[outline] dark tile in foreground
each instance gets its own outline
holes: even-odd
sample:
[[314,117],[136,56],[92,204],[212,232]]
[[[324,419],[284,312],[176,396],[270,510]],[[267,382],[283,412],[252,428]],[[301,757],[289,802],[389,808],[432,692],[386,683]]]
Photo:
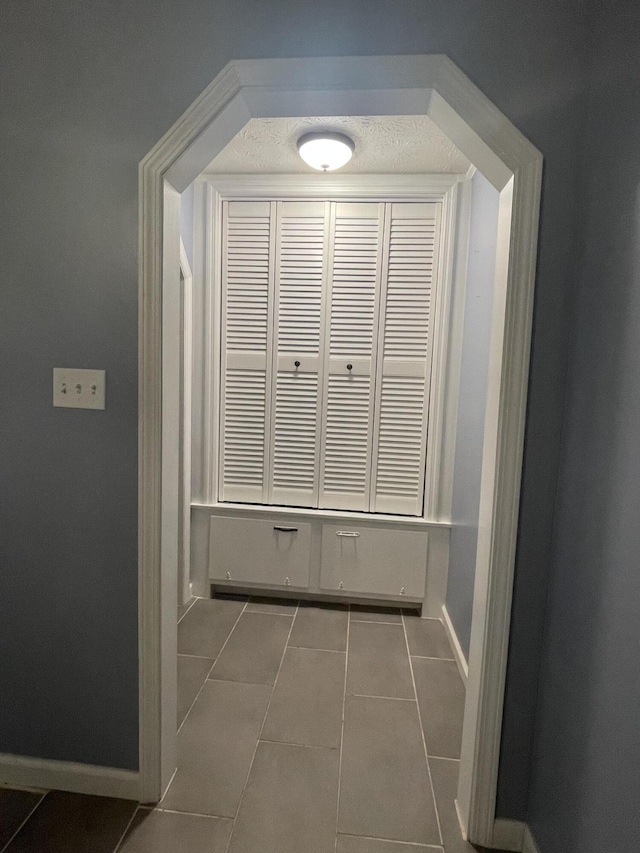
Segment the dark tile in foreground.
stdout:
[[228,853],[335,853],[335,823],[339,765],[339,750],[260,742],[257,751],[230,843]]
[[226,848],[233,824],[232,819],[209,817],[140,809],[136,815],[118,853],[225,853]]
[[112,853],[125,830],[137,807],[137,803],[125,800],[55,791],[48,793],[31,817],[6,849],[6,853],[80,853]]
[[345,712],[338,830],[346,834],[422,844],[440,844],[440,838],[416,706],[414,702],[347,696]]
[[0,788],[0,851],[4,847],[23,822],[42,799],[42,794],[19,790]]
[[428,755],[432,756],[458,759],[460,757],[465,697],[465,689],[454,661],[419,658],[412,658],[417,695]]

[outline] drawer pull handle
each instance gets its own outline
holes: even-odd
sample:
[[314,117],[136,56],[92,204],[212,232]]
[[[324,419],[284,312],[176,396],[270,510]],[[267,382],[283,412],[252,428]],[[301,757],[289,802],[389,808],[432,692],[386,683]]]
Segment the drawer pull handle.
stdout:
[[336,535],[342,537],[349,537],[353,538],[361,536],[359,532],[345,531],[336,531]]
[[274,531],[285,532],[298,532],[298,528],[294,527],[278,526],[274,526]]
[[290,579],[287,577],[285,577],[284,584],[288,586],[289,584],[290,586]]
[[347,366],[347,370],[351,371],[353,368],[353,364],[351,363],[349,363],[345,366]]
[[344,588],[344,583],[341,581],[339,584],[338,589],[343,590]]
[[226,572],[226,578],[227,580],[231,580],[231,576],[230,572]]
[[299,360],[295,360],[294,364],[296,368],[299,368],[301,363]]
[[405,595],[405,587],[402,587],[400,591],[400,595],[403,596]]

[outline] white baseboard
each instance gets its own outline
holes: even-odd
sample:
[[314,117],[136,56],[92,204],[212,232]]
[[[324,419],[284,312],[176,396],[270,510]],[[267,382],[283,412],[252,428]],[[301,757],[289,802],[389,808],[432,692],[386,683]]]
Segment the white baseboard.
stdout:
[[466,687],[468,676],[468,664],[447,610],[446,605],[442,605],[442,614],[444,627],[453,650],[455,660],[462,679]]
[[140,776],[138,771],[134,771],[72,762],[27,757],[0,753],[0,784],[11,786],[69,791],[79,793],[134,800],[140,800]]
[[538,846],[534,838],[528,825],[524,822],[513,820],[497,818],[494,823],[494,827],[492,844],[492,848],[507,851],[513,851],[513,853],[540,853]]
[[522,849],[522,853],[540,853],[539,848],[531,831],[528,825],[526,823],[524,829],[523,844]]
[[492,843],[492,848],[507,851],[513,851],[513,853],[522,853],[523,848],[524,826],[523,822],[514,820],[499,818],[495,818]]

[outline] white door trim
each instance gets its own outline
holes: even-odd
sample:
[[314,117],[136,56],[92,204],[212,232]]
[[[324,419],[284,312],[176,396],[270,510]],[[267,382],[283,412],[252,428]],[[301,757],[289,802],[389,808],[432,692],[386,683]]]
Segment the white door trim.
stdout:
[[180,416],[181,420],[180,439],[181,471],[179,499],[180,508],[178,541],[180,547],[178,581],[178,598],[180,604],[186,604],[190,598],[190,553],[191,549],[190,536],[191,526],[190,522],[192,490],[191,485],[191,446],[192,378],[193,331],[192,292],[193,274],[182,238],[180,240],[180,269],[182,281],[181,296],[181,349],[180,358],[181,374],[180,378],[181,388]]
[[162,387],[163,328],[169,322],[163,310],[163,285],[179,268],[179,243],[176,226],[180,194],[250,118],[272,116],[428,114],[500,192],[500,217],[482,476],[476,581],[458,803],[470,840],[486,846],[492,842],[519,503],[536,256],[542,156],[446,56],[411,56],[249,60],[230,63],[150,152],[140,165],[139,478],[140,686],[140,765],[144,799],[156,800],[173,772],[175,734],[175,685],[167,668],[175,651],[175,629],[169,626],[170,617],[175,623],[175,548],[172,544],[177,484],[171,460],[172,398]]

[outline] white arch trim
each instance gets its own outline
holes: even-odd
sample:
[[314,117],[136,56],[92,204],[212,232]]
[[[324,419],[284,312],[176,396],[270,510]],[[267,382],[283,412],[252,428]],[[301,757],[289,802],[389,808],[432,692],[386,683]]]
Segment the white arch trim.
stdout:
[[177,444],[175,437],[178,414],[176,388],[162,378],[175,367],[173,285],[179,274],[179,195],[252,117],[326,115],[429,115],[500,193],[499,231],[484,447],[474,605],[458,802],[459,815],[470,841],[487,846],[492,844],[520,491],[542,165],[542,155],[445,55],[251,60],[230,62],[141,163],[139,174],[139,537],[140,769],[142,799],[156,801],[171,778],[175,765],[175,601],[177,505]]

